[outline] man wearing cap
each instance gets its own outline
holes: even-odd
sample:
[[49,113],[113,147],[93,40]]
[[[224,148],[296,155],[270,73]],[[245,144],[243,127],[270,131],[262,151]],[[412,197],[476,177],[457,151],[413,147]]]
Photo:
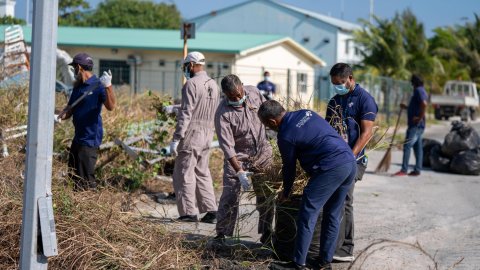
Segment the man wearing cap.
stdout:
[[211,79],[204,70],[205,58],[201,52],[190,52],[184,60],[182,69],[187,80],[182,89],[181,107],[178,111],[176,128],[170,147],[172,155],[176,156],[173,177],[173,183],[179,215],[178,221],[193,222],[198,221],[197,214],[206,213],[200,221],[208,223],[216,223],[217,206],[213,187],[213,183],[209,168],[210,145],[214,134],[214,116],[219,100],[219,91],[215,80]]
[[[103,135],[103,129],[101,113],[103,104],[110,111],[114,109],[116,101],[111,82],[112,76],[110,71],[104,71],[103,75],[99,78],[92,73],[93,67],[93,60],[87,53],[78,53],[69,65],[73,66],[74,70],[75,79],[73,91],[69,100],[68,105],[64,110],[65,114],[61,117],[61,121],[73,117],[73,123],[75,130],[75,134],[70,149],[68,165],[70,169],[70,175],[74,181],[75,186],[75,190],[96,189],[97,185],[94,173],[99,147],[101,143]],[[85,96],[78,104],[73,107],[70,106],[82,96]]]

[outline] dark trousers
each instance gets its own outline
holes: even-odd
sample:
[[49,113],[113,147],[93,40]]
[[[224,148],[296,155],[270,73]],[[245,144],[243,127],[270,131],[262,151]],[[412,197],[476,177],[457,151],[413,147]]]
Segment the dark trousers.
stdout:
[[359,163],[357,165],[357,170],[355,178],[355,181],[352,185],[347,195],[345,200],[345,204],[342,216],[336,250],[334,255],[341,256],[353,256],[354,240],[354,226],[353,203],[353,197],[355,182],[362,179],[366,168],[366,165]]
[[321,264],[331,262],[333,257],[336,246],[341,216],[344,205],[345,198],[353,183],[356,172],[356,162],[353,161],[333,169],[321,172],[311,177],[307,185],[304,189],[301,206],[297,220],[297,233],[294,251],[294,261],[298,264],[305,264],[308,250],[312,239],[317,220],[323,208],[323,215],[320,240],[320,256]]
[[95,172],[95,165],[97,160],[98,152],[98,148],[94,147],[90,147],[77,144],[72,142],[71,148],[70,148],[68,164],[69,170],[69,175],[74,182],[74,186],[75,190],[95,189],[97,185],[96,179],[94,174]]

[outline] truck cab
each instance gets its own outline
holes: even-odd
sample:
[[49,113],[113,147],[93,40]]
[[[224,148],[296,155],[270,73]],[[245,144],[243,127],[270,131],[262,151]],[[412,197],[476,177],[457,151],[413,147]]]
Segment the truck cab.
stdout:
[[442,95],[431,95],[430,102],[434,109],[435,119],[439,120],[444,119],[448,120],[449,117],[454,116],[460,116],[463,121],[476,120],[480,105],[478,93],[475,82],[463,81],[448,81],[444,87]]

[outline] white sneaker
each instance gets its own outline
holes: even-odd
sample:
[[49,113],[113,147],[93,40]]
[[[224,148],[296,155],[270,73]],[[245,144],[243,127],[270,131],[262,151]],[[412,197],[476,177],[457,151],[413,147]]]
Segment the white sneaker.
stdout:
[[355,257],[353,255],[349,256],[335,256],[337,255],[333,256],[333,260],[335,261],[344,262],[351,262],[355,260]]

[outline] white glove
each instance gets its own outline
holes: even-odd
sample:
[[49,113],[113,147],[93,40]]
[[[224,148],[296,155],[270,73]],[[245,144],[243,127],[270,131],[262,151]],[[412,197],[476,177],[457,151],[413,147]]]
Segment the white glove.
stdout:
[[60,116],[56,114],[54,114],[54,122],[57,123],[61,123],[62,119],[58,117]]
[[100,81],[104,87],[108,87],[112,85],[111,82],[112,78],[112,74],[110,70],[107,71],[109,72],[105,71],[104,71],[102,76],[100,77]]
[[245,192],[246,191],[250,188],[250,185],[248,177],[249,176],[253,175],[253,173],[251,172],[239,171],[236,176],[239,178],[241,186]]
[[177,149],[179,142],[180,141],[177,141],[173,140],[170,144],[170,154],[175,157],[176,156],[178,155]]

